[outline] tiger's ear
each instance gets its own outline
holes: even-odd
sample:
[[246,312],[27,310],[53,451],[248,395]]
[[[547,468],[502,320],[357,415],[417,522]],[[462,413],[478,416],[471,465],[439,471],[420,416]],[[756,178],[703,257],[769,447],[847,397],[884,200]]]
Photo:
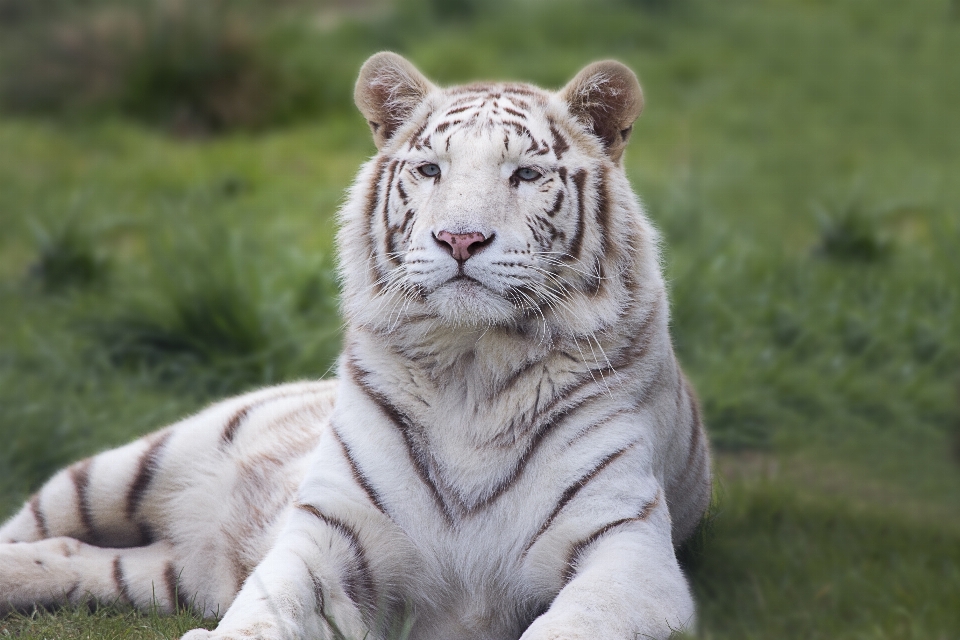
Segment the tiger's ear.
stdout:
[[376,146],[379,150],[409,118],[426,96],[434,87],[412,64],[402,57],[392,52],[380,52],[370,57],[361,68],[354,92],[355,103],[371,128]]
[[570,113],[601,139],[610,158],[615,162],[619,162],[628,140],[634,122],[639,116],[643,107],[642,91],[636,76],[628,67],[616,61],[608,60],[590,64],[578,73],[560,92],[560,97],[567,103]]

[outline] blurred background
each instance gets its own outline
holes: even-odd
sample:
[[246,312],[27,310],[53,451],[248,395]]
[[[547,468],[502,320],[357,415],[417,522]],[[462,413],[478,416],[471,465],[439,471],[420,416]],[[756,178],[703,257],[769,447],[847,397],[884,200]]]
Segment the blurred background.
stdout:
[[[716,501],[703,535],[682,557],[699,599],[702,638],[960,638],[960,28],[958,0],[367,0],[0,0],[0,517],[5,517],[56,468],[170,422],[224,395],[280,381],[330,376],[340,336],[333,242],[335,212],[359,164],[375,152],[366,126],[352,104],[352,86],[362,60],[380,49],[399,51],[441,85],[480,79],[515,79],[558,88],[592,60],[615,57],[638,71],[648,104],[627,150],[625,169],[665,239],[664,264],[672,291],[673,337],[681,360],[700,394],[716,458]],[[166,637],[191,623],[79,612],[0,620],[0,634],[27,637]]]

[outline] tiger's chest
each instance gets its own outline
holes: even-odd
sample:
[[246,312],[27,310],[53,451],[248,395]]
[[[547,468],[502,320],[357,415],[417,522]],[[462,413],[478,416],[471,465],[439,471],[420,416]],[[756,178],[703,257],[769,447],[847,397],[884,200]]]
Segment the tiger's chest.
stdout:
[[[300,497],[344,521],[356,521],[353,511],[380,512],[377,526],[396,529],[388,544],[370,544],[371,564],[402,565],[402,582],[391,586],[390,599],[411,605],[424,628],[413,637],[515,638],[552,600],[562,587],[576,540],[614,520],[635,516],[641,488],[638,474],[624,473],[624,468],[605,468],[611,450],[619,455],[636,435],[611,423],[602,448],[580,432],[605,415],[616,413],[613,405],[595,415],[569,415],[543,424],[544,433],[530,434],[509,446],[493,446],[487,458],[477,456],[477,443],[450,433],[426,442],[420,430],[436,426],[417,423],[408,412],[348,381],[342,387],[337,409],[319,446]],[[458,473],[457,464],[469,467],[469,474]]]
[[[542,481],[519,482],[516,488],[482,510],[462,516],[451,525],[425,513],[428,509],[412,508],[395,517],[417,552],[398,596],[411,605],[420,622],[412,637],[485,639],[519,637],[524,629],[548,607],[567,581],[573,554],[579,540],[611,522],[635,515],[636,506],[629,496],[642,490],[621,478],[624,486],[615,489],[614,482],[605,482],[562,504],[569,492],[568,486],[555,480],[562,465],[576,466],[554,455],[553,475],[544,469],[532,470]],[[568,483],[575,485],[579,470],[570,468]]]

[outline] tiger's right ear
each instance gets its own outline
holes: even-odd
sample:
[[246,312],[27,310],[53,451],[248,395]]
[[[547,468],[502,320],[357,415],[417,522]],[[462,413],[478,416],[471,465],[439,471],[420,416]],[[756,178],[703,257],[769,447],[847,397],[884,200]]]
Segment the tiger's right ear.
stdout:
[[370,57],[361,68],[354,92],[355,103],[371,128],[376,146],[379,150],[409,118],[426,96],[434,87],[409,61],[392,52],[380,52]]

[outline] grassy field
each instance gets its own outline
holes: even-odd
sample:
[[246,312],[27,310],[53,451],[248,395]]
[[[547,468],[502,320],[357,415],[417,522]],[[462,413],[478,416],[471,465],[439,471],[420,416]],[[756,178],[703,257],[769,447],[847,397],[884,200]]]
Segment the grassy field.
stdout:
[[[81,11],[52,0],[42,17],[21,0],[0,0],[0,53],[7,98],[0,126],[0,518],[60,466],[169,422],[221,396],[268,383],[328,375],[339,344],[332,240],[334,212],[359,163],[374,151],[365,127],[350,105],[352,78],[364,57],[381,48],[399,50],[439,83],[503,76],[558,87],[593,58],[616,57],[638,70],[648,103],[625,158],[629,175],[664,236],[676,348],[701,397],[717,460],[716,505],[701,539],[684,556],[699,601],[702,638],[950,639],[960,637],[960,182],[960,8],[955,1],[871,2],[864,0],[648,0],[494,3],[405,0],[391,7],[369,2],[354,13],[292,0],[270,10],[251,0],[214,24],[231,26],[211,75],[238,63],[278,97],[251,115],[217,111],[215,96],[177,102],[178,91],[211,83],[161,83],[177,69],[158,45],[136,59],[123,81],[83,96],[61,75],[44,79],[25,62],[49,55],[50,16],[110,14],[111,3],[86,3]],[[157,638],[174,636],[197,622],[186,615],[168,619],[107,609],[0,619],[0,638]],[[161,25],[158,32],[176,45],[185,32]]]

